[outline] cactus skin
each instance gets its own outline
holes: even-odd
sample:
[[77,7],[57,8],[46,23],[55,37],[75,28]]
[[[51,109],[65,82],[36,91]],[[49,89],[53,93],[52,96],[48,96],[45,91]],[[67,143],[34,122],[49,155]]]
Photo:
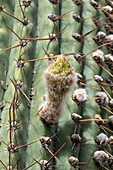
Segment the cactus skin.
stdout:
[[[21,104],[17,112],[18,118],[17,120],[21,119],[22,127],[16,131],[16,134],[14,140],[15,144],[21,145],[38,140],[34,144],[23,149],[24,151],[20,150],[11,157],[11,164],[14,165],[18,160],[19,168],[21,170],[35,162],[34,159],[38,161],[42,160],[40,150],[45,160],[49,160],[52,155],[40,145],[39,138],[42,136],[46,136],[50,137],[57,132],[59,132],[56,137],[52,139],[53,142],[50,148],[54,154],[65,141],[69,141],[61,151],[60,151],[56,157],[61,161],[63,165],[56,168],[59,169],[67,169],[71,168],[68,159],[71,155],[76,157],[80,160],[78,161],[87,163],[93,151],[98,150],[94,141],[93,138],[98,135],[101,131],[95,122],[87,122],[81,125],[82,128],[78,127],[76,132],[80,134],[82,140],[91,139],[85,143],[86,146],[79,145],[71,151],[73,145],[70,137],[74,132],[75,125],[71,118],[72,113],[79,113],[84,119],[91,118],[93,119],[95,114],[98,114],[102,112],[102,117],[108,119],[108,112],[101,109],[95,101],[88,101],[77,106],[73,101],[71,97],[75,89],[80,88],[74,81],[74,71],[83,75],[83,79],[92,79],[97,74],[101,75],[104,79],[108,79],[110,76],[98,66],[92,58],[92,53],[85,58],[91,59],[79,64],[71,55],[65,57],[61,55],[63,62],[66,62],[66,67],[60,69],[56,66],[61,58],[58,57],[54,66],[54,60],[50,65],[48,60],[34,62],[25,64],[25,66],[22,70],[20,77],[19,75],[20,71],[17,67],[16,60],[19,60],[21,49],[19,48],[15,48],[10,51],[0,52],[0,56],[1,60],[0,67],[5,67],[8,72],[6,79],[9,86],[5,93],[1,87],[0,88],[1,98],[0,96],[0,101],[5,100],[12,102],[15,89],[9,78],[22,81],[24,85],[22,88],[26,95],[29,95],[30,88],[34,88],[35,94],[33,99],[30,104],[19,91],[19,100],[22,96]],[[5,23],[11,28],[21,37],[26,37],[33,23],[35,24],[29,37],[34,37],[38,34],[39,38],[43,38],[48,36],[48,32],[52,33],[53,27],[55,35],[68,24],[69,24],[64,31],[55,42],[44,41],[30,42],[27,47],[25,47],[24,51],[31,47],[30,51],[21,57],[24,60],[47,57],[42,49],[42,46],[49,54],[52,53],[56,55],[78,52],[85,54],[94,49],[96,45],[92,38],[96,34],[96,30],[89,35],[88,36],[87,41],[77,44],[71,35],[75,32],[82,34],[82,35],[95,28],[95,26],[91,19],[80,24],[76,23],[73,19],[71,14],[78,13],[81,17],[86,18],[93,17],[99,13],[104,17],[102,12],[95,10],[90,4],[90,0],[84,1],[84,5],[77,7],[74,3],[69,0],[54,5],[47,0],[39,0],[41,1],[33,0],[30,7],[26,8],[25,12],[30,21],[29,25],[22,28],[21,23],[6,15],[4,13],[0,14],[0,21],[1,25],[0,34],[0,41],[2,50],[8,47],[12,44],[12,46],[17,44],[15,35],[3,25]],[[0,130],[0,159],[7,167],[9,163],[9,158],[8,151],[4,151],[5,147],[4,143],[1,140],[1,135],[3,141],[7,144],[9,144],[9,110],[10,104],[7,103],[1,114],[3,124]],[[20,14],[20,8],[13,9],[18,5],[18,1],[15,2],[11,1],[4,1],[5,10],[18,18]],[[72,12],[68,17],[61,20],[54,24],[47,18],[48,14],[53,13],[57,15],[63,14],[72,9],[73,8]],[[86,90],[89,98],[95,97],[97,90],[86,87]],[[43,97],[47,92],[47,98],[38,116],[34,116],[43,102]],[[98,169],[91,158],[91,161],[86,169],[91,169],[95,170]],[[99,88],[98,84],[93,80],[89,81],[85,83]],[[0,79],[5,81],[4,74],[4,70],[0,72]],[[40,169],[38,163],[28,169]],[[51,164],[59,165],[58,160],[52,159]],[[54,119],[45,116],[54,112]],[[69,89],[65,86],[63,86],[69,82]],[[62,78],[64,81],[61,83],[58,77]],[[107,3],[104,2],[99,3],[103,6]],[[0,169],[3,169],[3,166],[0,162]],[[108,53],[105,46],[104,53]],[[111,95],[110,90],[106,88],[109,94]],[[102,26],[98,28],[105,31]],[[11,21],[8,25],[7,19]],[[70,88],[74,82],[73,88]],[[61,84],[60,88],[56,86]],[[41,121],[42,118],[46,124]],[[31,73],[35,71],[35,75]],[[28,104],[31,106],[28,109]],[[107,66],[104,67],[109,70]],[[68,92],[67,96],[64,94]],[[45,73],[45,79],[43,78]],[[55,79],[55,83],[53,79]],[[56,114],[58,114],[56,118]]]

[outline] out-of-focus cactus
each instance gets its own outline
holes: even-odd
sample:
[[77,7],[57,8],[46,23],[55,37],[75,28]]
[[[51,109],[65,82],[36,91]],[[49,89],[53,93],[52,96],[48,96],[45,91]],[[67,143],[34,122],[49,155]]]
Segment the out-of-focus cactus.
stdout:
[[113,62],[112,27],[113,5],[112,0],[100,0],[96,1],[92,0],[67,0],[63,1],[51,0],[24,0],[10,1],[5,0],[0,2],[0,69],[0,77],[1,81],[0,94],[0,145],[0,170],[10,168],[19,170],[26,169],[60,169],[91,169],[95,170],[104,168],[107,169],[113,168],[112,153],[113,144],[112,139],[113,127],[112,122],[113,106],[112,102],[113,82],[112,78]]

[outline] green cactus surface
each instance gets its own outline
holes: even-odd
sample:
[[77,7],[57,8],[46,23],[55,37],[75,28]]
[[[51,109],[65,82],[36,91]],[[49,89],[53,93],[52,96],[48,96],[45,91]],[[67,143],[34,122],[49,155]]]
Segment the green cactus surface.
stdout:
[[113,169],[113,115],[113,101],[112,97],[113,89],[113,0],[0,0],[0,79],[1,83],[0,90],[0,170],[50,170],[69,170],[73,169],[82,170],[94,170]]

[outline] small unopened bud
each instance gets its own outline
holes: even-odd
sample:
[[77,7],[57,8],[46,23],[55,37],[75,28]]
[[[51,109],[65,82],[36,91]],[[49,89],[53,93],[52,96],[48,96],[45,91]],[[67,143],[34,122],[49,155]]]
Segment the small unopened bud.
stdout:
[[[48,0],[54,5],[55,5],[59,3],[60,1],[56,0]],[[62,2],[63,1],[61,1],[61,2]]]
[[74,157],[75,156],[70,156],[68,159],[69,162],[72,167],[77,168],[77,166],[78,168],[77,163],[79,163],[79,162],[78,158]]
[[100,31],[96,34],[98,35],[93,36],[93,39],[97,44],[98,45],[102,44],[105,40],[107,36],[106,35],[104,32]]
[[102,133],[100,133],[97,137],[96,135],[94,139],[95,141],[99,147],[104,147],[108,142],[108,138],[106,134]]
[[56,22],[57,19],[56,18],[57,16],[53,14],[49,14],[48,17],[48,19],[53,20],[51,21]]
[[80,0],[72,0],[74,3],[75,4],[78,6],[79,6],[84,3]]
[[83,118],[81,116],[75,113],[73,113],[71,117],[72,117],[72,119],[75,123],[79,123],[79,119],[80,120]]
[[79,134],[74,134],[71,136],[71,140],[74,144],[78,145],[76,144],[80,143],[81,138]]
[[112,13],[113,12],[113,8],[111,6],[107,5],[107,6],[102,7],[102,9],[107,11],[108,13]]
[[98,7],[98,3],[96,1],[92,0],[90,2],[90,4],[96,9]]
[[74,57],[79,64],[81,61],[81,54],[75,54]]
[[105,56],[105,62],[112,71],[113,69],[113,55],[112,54],[108,54],[106,55]]
[[109,60],[107,61],[111,62],[109,61],[113,62],[113,55],[110,54],[106,54],[108,55],[105,55],[105,61]]
[[80,23],[82,19],[78,14],[73,14],[73,18],[74,18],[76,22]]
[[100,105],[104,105],[102,104],[108,103],[109,100],[105,92],[100,92],[102,91],[96,93],[96,97],[102,97],[100,99],[96,99],[96,102]]
[[110,136],[108,140],[109,146],[110,144],[111,149],[113,149],[113,136]]
[[94,76],[95,81],[99,84],[102,82],[103,82],[103,78],[101,76],[97,75]]
[[[112,129],[113,130],[113,115],[109,116],[109,118],[108,118],[108,124],[111,130]],[[112,100],[112,104],[113,104],[113,100]],[[113,105],[112,106],[113,106]]]
[[101,50],[97,50],[97,51],[93,53],[93,58],[96,62],[97,64],[103,61],[104,61],[104,54]]
[[75,81],[78,85],[83,78],[83,76],[81,74],[77,73],[75,73]]
[[98,167],[100,167],[105,164],[105,162],[109,159],[109,155],[105,152],[102,150],[98,151],[96,151],[93,155],[93,159],[95,163]]
[[[108,35],[106,36],[106,40],[109,40],[110,45],[109,44],[110,48],[113,48],[113,38],[113,34]],[[112,41],[110,42],[111,39]]]
[[13,170],[13,167],[12,166],[8,166],[7,169],[8,170]]
[[44,144],[50,145],[52,141],[49,137],[42,136],[41,138],[40,136],[40,141],[43,146],[46,145]]
[[110,168],[112,169],[113,167],[113,157],[109,157],[108,162]]
[[80,89],[76,89],[73,94],[72,97],[72,99],[77,103],[75,104],[80,104],[81,102],[85,102],[87,98],[87,94],[85,89],[79,88]]
[[97,124],[99,126],[104,124],[104,122],[101,116],[102,115],[96,114],[94,118],[97,119],[101,120],[99,121],[95,121]]
[[41,169],[48,169],[49,167],[49,163],[46,163],[49,161],[45,160],[41,160],[40,162],[41,166]]
[[72,37],[78,41],[79,42],[80,42],[82,38],[80,34],[76,33],[75,33],[71,35],[73,36]]

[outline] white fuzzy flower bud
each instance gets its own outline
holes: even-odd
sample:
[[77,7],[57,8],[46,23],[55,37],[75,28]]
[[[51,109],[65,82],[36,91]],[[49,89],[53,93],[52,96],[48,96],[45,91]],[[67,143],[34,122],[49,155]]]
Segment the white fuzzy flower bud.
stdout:
[[75,80],[75,74],[73,69],[69,61],[68,62],[64,55],[60,55],[57,59],[52,61],[50,65],[45,72],[46,83],[47,87],[47,99],[45,103],[44,104],[43,108],[39,114],[41,118],[42,121],[46,123],[53,123],[57,122],[60,117],[61,117],[63,105],[63,102],[65,98],[66,93],[69,91],[73,84]]

